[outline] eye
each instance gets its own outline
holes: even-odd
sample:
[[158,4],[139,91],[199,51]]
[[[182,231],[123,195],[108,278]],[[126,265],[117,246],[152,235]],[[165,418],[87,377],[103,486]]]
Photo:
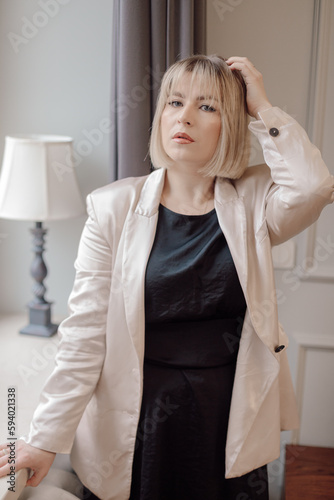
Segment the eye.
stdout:
[[202,104],[201,109],[207,112],[216,112],[216,109],[211,106],[207,105],[203,105]]
[[178,107],[182,106],[182,103],[180,101],[174,100],[167,103],[169,104],[169,105],[173,107]]

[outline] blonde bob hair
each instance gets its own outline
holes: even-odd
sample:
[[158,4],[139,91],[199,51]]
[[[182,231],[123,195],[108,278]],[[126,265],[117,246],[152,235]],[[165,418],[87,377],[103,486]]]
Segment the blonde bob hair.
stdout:
[[195,55],[174,63],[166,72],[162,80],[152,127],[150,143],[150,156],[154,168],[168,168],[173,162],[165,151],[162,143],[161,124],[161,117],[168,99],[185,73],[192,73],[192,81],[199,79],[201,87],[215,91],[213,95],[218,96],[221,120],[221,130],[216,150],[211,159],[200,171],[205,175],[211,177],[220,176],[232,179],[237,179],[243,174],[248,164],[249,154],[249,143],[248,118],[246,102],[246,89],[244,81],[239,71],[232,71],[222,57],[215,55],[208,56],[204,55]]

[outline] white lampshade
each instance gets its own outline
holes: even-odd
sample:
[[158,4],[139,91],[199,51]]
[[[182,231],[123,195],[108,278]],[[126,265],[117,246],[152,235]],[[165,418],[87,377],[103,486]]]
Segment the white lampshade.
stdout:
[[39,221],[46,221],[73,218],[86,212],[78,186],[72,159],[72,138],[63,136],[47,135],[18,135],[6,137],[3,163],[0,180],[0,217],[8,219]]

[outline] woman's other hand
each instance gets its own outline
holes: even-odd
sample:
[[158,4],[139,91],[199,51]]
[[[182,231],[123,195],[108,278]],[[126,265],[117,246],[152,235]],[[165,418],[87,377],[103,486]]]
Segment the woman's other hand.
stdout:
[[10,443],[0,445],[0,477],[5,476],[12,471],[11,466],[15,466],[15,470],[16,472],[24,468],[30,469],[33,473],[27,482],[26,486],[37,486],[47,474],[55,458],[56,454],[51,452],[39,449],[28,444],[21,440],[15,441],[15,445],[10,446]]
[[245,81],[247,92],[246,98],[248,113],[254,118],[258,119],[258,113],[272,107],[271,103],[269,101],[265,91],[262,75],[246,57],[231,57],[226,61],[232,70],[236,70],[240,71]]

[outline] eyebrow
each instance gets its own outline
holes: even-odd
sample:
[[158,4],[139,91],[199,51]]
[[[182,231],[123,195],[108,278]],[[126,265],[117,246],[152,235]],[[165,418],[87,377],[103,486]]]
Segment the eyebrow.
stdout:
[[[201,101],[208,100],[213,101],[211,100],[218,102],[218,99],[215,97],[210,95],[206,96],[205,95],[201,95],[196,98],[197,101]],[[175,91],[171,93],[171,95],[182,98],[185,98],[185,96],[181,93],[177,91]]]

